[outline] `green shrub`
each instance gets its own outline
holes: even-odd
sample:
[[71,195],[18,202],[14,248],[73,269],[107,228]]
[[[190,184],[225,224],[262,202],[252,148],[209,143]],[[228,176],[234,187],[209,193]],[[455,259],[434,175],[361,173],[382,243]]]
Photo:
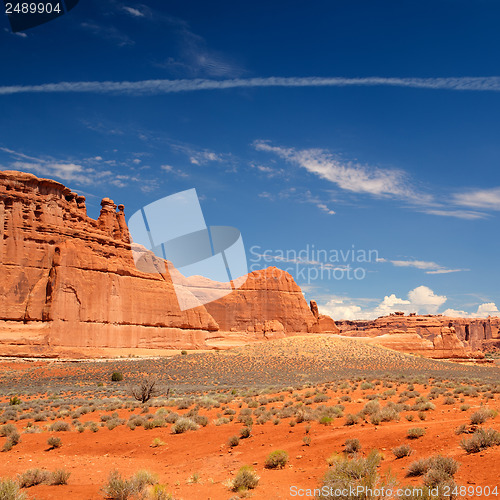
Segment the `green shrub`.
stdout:
[[9,405],[20,405],[22,402],[20,398],[16,396],[12,396],[9,401]]
[[242,467],[241,467],[236,476],[232,482],[232,489],[235,491],[244,491],[250,489],[254,489],[257,487],[260,478],[252,468],[252,467],[247,465]]
[[116,371],[112,373],[111,377],[111,381],[116,382],[122,381],[123,379],[124,378],[122,373],[120,372]]
[[287,452],[283,450],[275,450],[270,453],[266,459],[264,464],[266,468],[273,469],[283,469],[287,462],[288,462],[289,456]]

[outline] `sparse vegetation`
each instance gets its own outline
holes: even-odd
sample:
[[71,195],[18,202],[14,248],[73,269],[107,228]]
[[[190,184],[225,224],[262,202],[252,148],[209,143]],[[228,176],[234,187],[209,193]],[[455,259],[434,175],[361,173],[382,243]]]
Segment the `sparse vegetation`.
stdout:
[[287,462],[289,457],[287,452],[283,450],[275,450],[270,453],[267,457],[264,464],[266,468],[271,469],[280,469],[284,468]]

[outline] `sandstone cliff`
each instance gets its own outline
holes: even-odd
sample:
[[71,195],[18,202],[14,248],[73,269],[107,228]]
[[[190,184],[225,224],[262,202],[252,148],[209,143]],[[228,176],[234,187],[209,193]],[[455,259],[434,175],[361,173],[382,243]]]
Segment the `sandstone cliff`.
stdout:
[[23,354],[47,354],[59,347],[88,348],[186,348],[207,347],[211,340],[224,337],[227,330],[242,332],[245,339],[262,339],[282,336],[295,332],[313,331],[318,322],[309,309],[299,288],[287,272],[276,278],[274,269],[251,273],[242,289],[210,305],[210,310],[202,306],[184,311],[180,311],[168,267],[153,256],[148,257],[158,273],[144,273],[137,270],[132,256],[130,236],[126,225],[123,205],[116,206],[112,200],[104,197],[99,218],[95,220],[86,215],[85,197],[78,195],[60,183],[25,173],[5,171],[0,173],[0,353]]

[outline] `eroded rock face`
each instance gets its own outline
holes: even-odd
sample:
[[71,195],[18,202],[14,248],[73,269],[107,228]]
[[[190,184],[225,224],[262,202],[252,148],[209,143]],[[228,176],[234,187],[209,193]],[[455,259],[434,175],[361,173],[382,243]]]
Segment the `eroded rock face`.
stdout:
[[483,357],[482,351],[490,350],[500,346],[500,318],[492,317],[484,319],[455,318],[438,315],[419,315],[411,314],[407,316],[402,313],[395,313],[389,316],[380,317],[372,321],[343,321],[337,322],[341,335],[372,338],[372,342],[405,352],[409,352],[435,358],[456,358]]
[[30,343],[41,345],[96,347],[150,347],[203,346],[205,339],[218,329],[217,323],[203,307],[180,312],[168,272],[147,275],[136,270],[132,257],[130,239],[124,216],[123,205],[118,209],[111,199],[103,199],[101,213],[97,221],[87,217],[84,197],[77,195],[61,184],[50,180],[38,179],[34,175],[16,172],[0,172],[0,295],[1,343]]
[[0,175],[0,352],[30,352],[45,356],[52,347],[112,348],[189,348],[206,347],[207,342],[233,332],[244,332],[244,340],[276,338],[292,333],[313,331],[318,322],[307,306],[301,291],[290,275],[275,268],[251,273],[242,289],[206,307],[202,306],[183,311],[179,307],[167,265],[150,255],[148,269],[157,269],[157,273],[144,273],[137,270],[133,260],[131,239],[126,225],[123,205],[117,205],[107,197],[102,200],[100,216],[97,220],[87,217],[85,199],[60,183],[25,173],[3,171]]
[[300,332],[314,332],[317,320],[309,308],[300,288],[295,282],[290,274],[275,267],[268,268],[250,273],[245,283],[238,289],[223,298],[205,305],[206,309],[217,322],[222,330],[262,331],[260,325],[267,321],[276,320],[283,326],[285,333]]

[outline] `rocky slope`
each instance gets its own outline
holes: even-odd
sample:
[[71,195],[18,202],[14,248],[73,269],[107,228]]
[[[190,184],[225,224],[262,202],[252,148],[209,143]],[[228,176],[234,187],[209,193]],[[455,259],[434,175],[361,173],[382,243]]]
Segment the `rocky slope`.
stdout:
[[144,273],[137,270],[132,257],[132,245],[125,220],[123,205],[116,206],[112,200],[104,197],[99,218],[95,220],[87,216],[84,197],[78,195],[60,183],[25,173],[4,171],[0,175],[0,354],[50,354],[62,347],[81,348],[187,348],[206,347],[211,340],[225,337],[225,330],[243,332],[245,339],[277,337],[296,332],[320,331],[319,321],[308,308],[300,289],[286,272],[275,278],[272,269],[251,273],[242,290],[234,292],[209,308],[201,306],[184,311],[179,308],[168,268],[152,255],[150,264],[158,269],[158,273]]

